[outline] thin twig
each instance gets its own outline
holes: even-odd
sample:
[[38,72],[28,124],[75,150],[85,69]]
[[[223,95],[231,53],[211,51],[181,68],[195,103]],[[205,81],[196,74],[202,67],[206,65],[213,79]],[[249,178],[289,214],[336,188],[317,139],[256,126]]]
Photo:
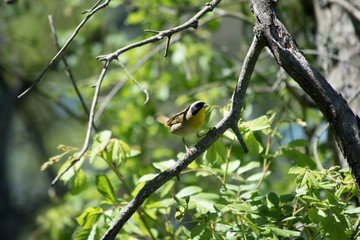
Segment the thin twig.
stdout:
[[[111,100],[122,87],[128,78],[127,74],[119,81],[105,97],[99,107],[97,112],[96,113],[94,122],[95,121],[96,122],[103,112],[108,104]],[[165,47],[166,43],[161,43],[156,47],[154,48],[143,57],[133,66],[132,67],[129,72],[132,73],[134,72],[146,62],[153,56],[160,51]],[[181,37],[181,35],[176,35],[176,36],[172,38],[172,42],[179,41]]]
[[234,121],[234,124],[232,124],[231,128],[235,134],[238,139],[239,142],[245,153],[248,153],[249,151],[245,142],[238,128],[237,122],[236,125]]
[[103,0],[98,0],[97,4],[96,2],[95,5],[89,10],[87,10],[81,13],[83,14],[93,11],[102,1]]
[[220,0],[213,0],[212,2],[205,4],[207,5],[194,16],[186,22],[181,25],[174,27],[173,28],[161,31],[151,30],[145,30],[148,32],[158,33],[157,34],[151,37],[144,40],[133,43],[115,51],[115,52],[106,55],[98,56],[97,59],[101,61],[110,61],[114,59],[117,59],[119,55],[129,50],[151,43],[158,41],[164,38],[165,37],[169,37],[176,33],[183,31],[190,28],[197,28],[199,19],[203,17],[206,13],[210,12],[222,1]]
[[171,35],[169,36],[168,37],[168,38],[166,42],[165,53],[164,52],[164,57],[167,57],[169,47],[171,39]]
[[233,94],[231,106],[229,113],[207,133],[207,135],[203,138],[181,158],[172,166],[159,174],[145,185],[125,208],[123,208],[119,216],[115,220],[101,239],[106,240],[111,240],[115,239],[116,235],[128,220],[151,194],[172,178],[177,176],[193,161],[198,157],[216,141],[221,137],[224,132],[234,124],[237,124],[240,118],[240,114],[242,106],[237,104],[242,104],[245,93],[257,60],[260,53],[264,46],[264,42],[258,40],[255,36],[244,62],[244,63],[238,82]]
[[[62,54],[61,59],[65,67],[65,72],[68,77],[69,78],[78,97],[80,101],[84,111],[87,117],[89,117],[89,111],[78,88],[73,76],[70,68],[64,55],[63,56]],[[52,15],[49,15],[48,17],[51,30],[54,38],[55,44],[59,51],[61,49],[59,44],[58,42],[56,30],[54,24]],[[96,128],[94,124],[93,126],[96,131]]]
[[91,134],[94,118],[96,105],[98,101],[99,94],[102,82],[104,78],[108,68],[110,61],[106,61],[98,80],[95,91],[91,107],[90,112],[87,131],[85,140],[82,149],[73,161],[68,164],[55,178],[50,185],[54,186],[59,180],[62,176],[64,174],[77,162],[78,162],[88,149],[90,140]]
[[144,88],[142,86],[139,82],[137,82],[125,67],[120,61],[118,61],[119,63],[126,73],[137,86],[145,93],[146,97],[144,104],[146,104],[149,100],[149,95],[148,91]]
[[104,3],[99,6],[97,5],[101,2],[100,1],[95,4],[96,8],[93,7],[91,11],[89,13],[78,26],[77,26],[72,35],[67,41],[64,46],[60,49],[47,66],[27,89],[17,97],[20,98],[23,96],[33,88],[41,79],[48,70],[55,62],[65,50],[67,47],[72,41],[86,22],[99,10],[107,6],[108,4],[111,0],[106,0]]

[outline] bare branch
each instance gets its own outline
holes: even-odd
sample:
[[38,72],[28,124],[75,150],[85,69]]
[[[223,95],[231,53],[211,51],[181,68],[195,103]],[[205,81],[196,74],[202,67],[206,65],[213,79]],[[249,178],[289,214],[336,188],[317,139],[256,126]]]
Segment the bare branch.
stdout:
[[227,129],[234,125],[237,125],[239,120],[244,96],[258,57],[264,45],[264,41],[259,41],[255,36],[247,55],[236,87],[233,96],[230,110],[226,116],[213,128],[202,139],[171,167],[157,175],[154,179],[148,182],[122,211],[109,228],[102,238],[104,240],[113,240],[122,227],[148,197],[155,191],[172,178],[177,176],[193,161],[198,157],[216,141],[220,138]]
[[106,61],[98,80],[95,91],[91,107],[90,112],[87,131],[85,140],[82,149],[73,161],[68,164],[67,167],[62,170],[55,178],[50,185],[54,186],[59,180],[62,176],[64,174],[77,162],[78,162],[88,149],[89,145],[94,118],[96,106],[98,99],[101,85],[107,71],[108,67],[110,63],[109,61]]
[[149,95],[148,91],[144,88],[142,86],[140,83],[138,83],[128,71],[123,64],[119,61],[118,61],[119,63],[126,73],[137,86],[145,93],[146,97],[144,104],[146,104],[149,100]]
[[194,16],[186,22],[183,24],[170,29],[161,31],[151,30],[146,30],[146,32],[150,32],[157,33],[157,34],[149,38],[126,46],[120,49],[119,49],[112,53],[106,55],[98,56],[97,59],[101,61],[105,60],[108,61],[112,61],[113,59],[117,59],[119,55],[129,50],[151,43],[158,41],[164,38],[164,37],[168,37],[168,42],[170,41],[169,38],[170,37],[174,34],[185,30],[191,28],[197,28],[199,19],[205,15],[207,13],[212,11],[221,1],[222,0],[213,0],[212,2],[205,4],[207,5]]
[[107,6],[110,1],[111,0],[106,0],[103,4],[99,5],[101,1],[101,0],[95,4],[95,8],[93,7],[86,17],[83,20],[76,28],[72,35],[71,36],[67,41],[64,46],[60,49],[47,66],[40,74],[30,86],[30,87],[18,96],[19,99],[23,96],[33,88],[41,79],[48,70],[55,62],[65,50],[78,33],[79,31],[90,18],[99,10]]
[[[70,80],[77,95],[81,103],[85,113],[88,118],[89,116],[89,112],[88,108],[85,103],[79,90],[73,76],[70,68],[64,55],[62,55],[61,58],[62,62],[64,63],[65,69],[66,74]],[[49,15],[48,18],[49,18],[49,22],[54,39],[56,47],[57,47],[59,51],[61,49],[59,44],[58,41],[56,31],[54,24],[52,15]],[[96,128],[94,124],[93,126],[96,131]]]

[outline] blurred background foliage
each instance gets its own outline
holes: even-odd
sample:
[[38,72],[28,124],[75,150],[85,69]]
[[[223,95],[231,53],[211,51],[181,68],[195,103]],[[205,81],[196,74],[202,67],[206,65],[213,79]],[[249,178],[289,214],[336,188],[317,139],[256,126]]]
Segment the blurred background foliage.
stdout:
[[[102,86],[95,125],[99,131],[110,130],[113,138],[120,139],[131,149],[117,166],[128,183],[130,193],[125,190],[114,172],[109,171],[109,165],[99,159],[102,155],[85,160],[77,176],[81,186],[76,185],[74,176],[52,188],[50,184],[63,161],[41,172],[40,167],[52,156],[60,154],[56,147],[61,144],[81,148],[86,130],[87,116],[65,72],[63,63],[59,61],[45,75],[35,89],[19,100],[15,97],[30,85],[57,52],[47,17],[52,14],[60,45],[63,45],[83,18],[82,12],[91,8],[95,1],[75,0],[67,1],[20,0],[11,5],[0,2],[0,98],[0,127],[1,192],[2,226],[5,238],[18,239],[70,239],[79,225],[75,220],[88,207],[98,207],[103,198],[99,191],[99,174],[105,174],[114,186],[116,197],[128,202],[130,194],[142,185],[141,177],[158,172],[160,168],[152,163],[177,159],[179,152],[185,151],[180,138],[172,135],[153,118],[159,114],[172,115],[196,100],[202,100],[214,107],[201,130],[204,133],[221,119],[231,96],[247,51],[253,37],[253,18],[246,1],[224,1],[212,12],[201,18],[198,30],[187,30],[173,36],[168,55],[164,58],[165,40],[134,49],[121,55],[119,59],[139,82],[150,94],[150,101],[144,106],[145,95],[128,77],[117,62],[112,63]],[[276,207],[276,196],[294,193],[295,189],[303,187],[297,180],[304,172],[294,169],[289,175],[289,169],[306,158],[312,163],[305,165],[315,171],[337,165],[345,168],[347,163],[341,158],[331,133],[325,128],[326,122],[313,103],[289,76],[281,70],[267,50],[262,52],[245,99],[242,121],[249,122],[262,116],[269,120],[269,126],[259,131],[250,131],[247,125],[240,125],[247,141],[255,143],[252,153],[245,155],[238,143],[224,138],[214,151],[217,155],[208,151],[191,169],[223,169],[226,158],[221,158],[221,152],[231,152],[231,159],[235,161],[231,175],[243,179],[258,174],[253,180],[258,182],[261,193]],[[135,0],[112,0],[107,8],[96,13],[81,30],[64,54],[86,104],[90,106],[94,89],[89,86],[96,83],[103,64],[95,58],[150,36],[144,29],[161,30],[179,25],[186,21],[204,6],[204,1],[163,0],[159,1]],[[315,1],[279,1],[278,12],[285,25],[307,57],[331,82],[332,69],[340,68],[345,79],[356,78],[359,67],[354,58],[360,54],[340,55],[343,45],[351,47],[353,53],[359,53],[359,41],[358,20],[336,5],[324,6]],[[217,178],[205,173],[198,175],[195,170],[182,174],[179,182],[171,181],[159,196],[166,197],[194,184],[205,192],[215,192],[222,187]],[[341,19],[353,27],[348,45],[327,35],[328,43],[317,18],[327,12],[342,12]],[[346,98],[354,98],[352,107],[356,113],[359,101],[356,83],[334,77],[338,91],[343,91]],[[186,203],[174,200],[179,205],[170,209],[157,209],[164,215],[182,214],[179,208],[187,209]],[[148,235],[146,230],[132,229],[128,226],[134,237]],[[300,150],[295,151],[289,143],[301,139]],[[194,135],[187,138],[188,146],[192,146],[198,141]],[[196,229],[207,240],[209,229]],[[243,172],[240,168],[254,162],[258,164]],[[172,220],[175,231],[180,225]],[[280,236],[295,234],[281,232]],[[161,218],[153,214],[150,219]],[[315,142],[317,151],[312,150]],[[268,227],[273,233],[278,231]],[[272,237],[267,232],[264,237]]]

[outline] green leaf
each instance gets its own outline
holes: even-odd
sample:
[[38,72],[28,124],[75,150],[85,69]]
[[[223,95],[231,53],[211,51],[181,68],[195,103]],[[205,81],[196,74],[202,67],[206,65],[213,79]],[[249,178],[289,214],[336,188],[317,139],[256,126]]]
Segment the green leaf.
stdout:
[[330,204],[335,205],[337,205],[342,201],[333,194],[329,191],[326,191],[327,198]]
[[319,216],[318,210],[317,208],[313,208],[309,210],[307,214],[312,223],[316,224],[316,225],[320,223],[320,222],[323,218],[320,214]]
[[223,160],[221,161],[226,161],[227,155],[226,149],[220,139],[209,147],[205,153],[204,158],[208,163],[214,164],[218,158],[218,156]]
[[216,160],[217,156],[217,154],[216,149],[214,144],[210,146],[207,150],[204,155],[204,160],[210,163],[210,164],[214,164]]
[[[236,170],[240,165],[240,160],[232,160],[234,161],[230,161],[228,164],[228,172],[235,172]],[[224,163],[221,166],[221,168],[224,172],[226,169],[226,163]]]
[[356,207],[354,208],[350,208],[345,211],[345,214],[360,214],[360,207]]
[[291,148],[296,147],[308,147],[309,144],[308,141],[307,141],[303,139],[300,139],[292,141],[286,145]]
[[110,163],[114,163],[119,164],[123,162],[127,157],[130,153],[130,147],[124,142],[120,140],[116,139],[110,139],[107,144],[105,150],[105,155],[103,155],[104,159]]
[[268,194],[268,199],[274,206],[278,206],[279,204],[279,197],[275,194],[277,193],[271,192]]
[[80,168],[77,172],[77,173],[73,179],[72,178],[71,185],[71,194],[76,195],[83,191],[87,189],[88,185],[88,180],[83,170]]
[[300,174],[305,172],[306,170],[307,169],[302,167],[296,166],[292,167],[291,167],[288,172],[290,174]]
[[226,161],[227,157],[227,153],[226,149],[223,144],[221,140],[220,139],[216,141],[213,145],[214,145],[215,149],[216,152],[223,161]]
[[176,161],[172,159],[170,160],[159,162],[154,162],[153,165],[155,168],[161,170],[159,171],[163,171],[174,165],[176,162]]
[[155,178],[158,174],[154,174],[150,173],[152,174],[146,174],[141,177],[139,178],[141,179],[138,179],[137,183],[146,182],[151,180]]
[[312,158],[307,155],[302,153],[295,149],[284,147],[282,148],[281,148],[283,155],[287,157],[292,160],[295,160],[297,165],[301,167],[309,166],[311,169],[315,169],[316,168],[316,164],[313,158]]
[[93,207],[87,207],[84,212],[78,217],[76,219],[79,224],[80,225],[84,228],[91,228],[98,220],[103,213],[103,209],[100,207],[95,208]]
[[115,203],[116,201],[114,190],[109,180],[106,175],[97,175],[96,178],[96,183],[97,189],[104,197],[108,198],[111,202]]
[[254,232],[258,237],[259,235],[260,234],[258,229],[256,225],[249,219],[245,216],[243,215],[239,215],[247,224]]
[[190,186],[185,188],[184,188],[177,193],[176,196],[179,198],[183,198],[185,197],[194,195],[194,194],[202,192],[202,188],[201,188],[197,186]]
[[289,237],[297,237],[301,236],[301,232],[297,231],[290,230],[284,229],[273,227],[269,227],[271,230],[272,231],[278,236]]
[[262,130],[268,128],[270,128],[270,124],[269,120],[267,116],[264,115],[260,117],[253,120],[249,122],[244,122],[244,125],[247,125],[250,131],[257,131]]
[[257,156],[263,151],[263,147],[262,146],[252,134],[248,133],[243,136],[243,137],[246,144],[248,148],[249,152],[250,153],[255,156]]
[[346,226],[336,221],[336,219],[332,216],[327,216],[321,220],[321,223],[324,229],[325,233],[329,233],[330,237],[330,239],[347,239],[345,231],[346,230]]
[[199,224],[195,226],[191,231],[191,237],[192,239],[200,235],[204,230],[207,226],[207,224]]
[[199,193],[195,195],[193,195],[191,196],[189,206],[193,206],[195,203],[196,210],[200,213],[205,214],[208,212],[216,212],[214,205],[219,198],[220,197],[216,194],[208,193]]
[[95,224],[93,227],[85,228],[86,227],[81,227],[76,233],[74,240],[95,240],[100,239],[100,235],[98,227]]
[[[254,181],[259,181],[263,176],[263,172],[260,172],[256,173],[252,175],[247,178],[247,181],[251,182]],[[267,171],[265,174],[264,179],[271,174],[271,171]]]
[[212,234],[210,230],[209,231],[207,227],[204,232],[203,230],[203,232],[200,237],[199,240],[207,240],[211,239],[211,236]]
[[163,186],[160,190],[160,198],[162,199],[168,194],[175,184],[175,181],[171,180],[173,181],[169,181],[163,185]]
[[102,142],[106,142],[110,139],[112,134],[110,130],[105,130],[103,131],[102,131],[96,134],[94,138],[97,142],[102,143]]
[[213,231],[213,234],[215,238],[215,240],[223,240],[224,239],[219,233],[215,231],[214,233]]
[[87,228],[86,228],[83,227],[79,228],[75,235],[75,236],[74,240],[88,240],[88,238],[91,232],[92,228],[93,227],[89,227]]
[[[79,170],[83,163],[84,163],[85,157],[81,157],[79,161],[75,163],[73,167],[72,167],[63,175],[61,179],[65,182],[69,181],[75,174],[75,172]],[[60,173],[61,171],[67,167],[70,162],[72,162],[75,158],[75,156],[71,157],[60,167],[60,168],[58,172]],[[74,153],[77,154],[79,153]]]
[[284,194],[286,195],[281,195],[280,198],[280,202],[284,203],[288,202],[293,201],[294,197],[295,199],[295,194]]
[[252,161],[243,166],[238,168],[237,173],[238,174],[240,175],[241,174],[249,171],[256,168],[260,167],[260,163],[256,161]]
[[244,212],[250,212],[252,211],[251,206],[245,203],[238,203],[234,204],[231,204],[227,206],[232,210],[236,209],[237,213]]

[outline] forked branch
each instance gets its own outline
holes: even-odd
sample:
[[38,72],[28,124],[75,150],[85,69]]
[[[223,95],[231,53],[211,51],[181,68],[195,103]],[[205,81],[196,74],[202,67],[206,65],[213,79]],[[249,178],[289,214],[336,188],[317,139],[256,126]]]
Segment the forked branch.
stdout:
[[199,19],[203,17],[207,13],[212,11],[222,0],[214,0],[209,3],[207,3],[205,7],[201,9],[198,13],[186,22],[181,25],[165,30],[160,31],[154,30],[144,30],[148,32],[156,33],[156,35],[141,41],[139,41],[117,50],[114,52],[106,55],[98,56],[97,59],[101,61],[112,61],[113,59],[117,59],[119,55],[129,50],[161,40],[167,36],[167,42],[165,50],[165,57],[166,57],[170,43],[170,40],[173,34],[183,31],[190,28],[197,28],[198,26]]
[[235,125],[238,132],[237,127],[242,106],[243,99],[252,74],[257,60],[264,45],[264,42],[256,37],[254,38],[243,65],[242,70],[231,101],[231,108],[227,115],[213,128],[209,131],[207,135],[203,138],[171,167],[157,175],[154,179],[148,182],[122,211],[101,239],[106,240],[110,240],[115,239],[116,235],[124,225],[148,197],[173,177],[177,177],[188,165],[198,157],[216,141],[220,138],[227,129],[231,128],[234,130]]
[[68,46],[76,36],[80,30],[91,17],[99,10],[107,6],[111,0],[106,0],[103,4],[99,5],[102,0],[99,0],[91,9],[91,10],[85,12],[89,12],[88,13],[84,19],[82,21],[76,28],[73,33],[61,49],[60,49],[47,66],[27,89],[17,97],[20,98],[23,96],[33,88],[41,79],[45,74],[53,65],[59,58]]

